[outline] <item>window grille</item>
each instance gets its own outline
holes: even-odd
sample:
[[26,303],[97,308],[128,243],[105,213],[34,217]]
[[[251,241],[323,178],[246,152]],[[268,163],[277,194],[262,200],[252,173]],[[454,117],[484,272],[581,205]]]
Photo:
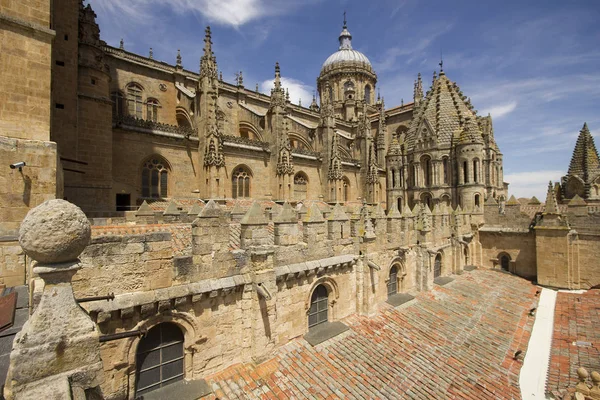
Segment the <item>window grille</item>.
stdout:
[[136,396],[138,396],[183,379],[184,371],[184,339],[183,334],[179,328],[174,324],[170,323],[162,323],[149,330],[146,336],[141,339],[136,354]]
[[142,197],[163,198],[168,197],[168,171],[163,161],[158,158],[152,158],[145,163],[142,172]]
[[239,168],[234,171],[232,178],[232,198],[246,198],[250,197],[250,176],[248,172],[243,168]]
[[127,101],[128,111],[129,115],[141,119],[143,118],[143,113],[142,104],[143,106],[142,97],[142,89],[139,85],[135,84],[130,84],[127,88]]
[[398,289],[398,270],[396,266],[393,266],[390,271],[388,284],[387,285],[387,291],[388,297],[396,294]]
[[315,289],[311,297],[311,304],[308,315],[309,321],[309,328],[310,328],[328,321],[328,293],[327,288],[323,285],[318,285]]

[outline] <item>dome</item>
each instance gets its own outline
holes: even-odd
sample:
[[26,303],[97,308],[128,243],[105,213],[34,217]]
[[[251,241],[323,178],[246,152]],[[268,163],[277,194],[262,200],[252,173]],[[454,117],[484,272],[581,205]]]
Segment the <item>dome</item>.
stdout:
[[329,66],[330,66],[344,62],[351,62],[364,63],[366,66],[371,67],[371,64],[367,57],[362,53],[356,50],[350,49],[341,49],[334,53],[329,56],[323,64],[322,70]]
[[361,64],[370,71],[372,71],[372,67],[370,62],[364,54],[356,50],[352,49],[351,41],[352,37],[349,31],[347,30],[346,21],[344,21],[343,29],[339,37],[339,41],[340,45],[338,51],[330,55],[322,65],[321,73],[340,64],[343,65],[344,63]]

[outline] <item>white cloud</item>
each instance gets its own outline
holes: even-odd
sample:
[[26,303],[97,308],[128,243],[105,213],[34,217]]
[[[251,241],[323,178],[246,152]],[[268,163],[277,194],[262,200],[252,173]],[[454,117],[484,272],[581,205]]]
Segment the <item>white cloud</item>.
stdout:
[[[292,78],[282,77],[281,80],[282,86],[288,90],[290,95],[290,101],[294,104],[298,104],[298,100],[301,99],[303,107],[309,106],[312,101],[313,91],[312,87],[298,80]],[[262,93],[269,94],[271,90],[274,86],[273,79],[264,80],[260,85],[260,90]]]
[[545,200],[549,180],[556,182],[560,180],[561,176],[565,175],[565,171],[557,170],[542,170],[544,171],[524,172],[520,172],[504,175],[504,181],[509,183],[509,194],[514,194],[516,198],[523,197],[531,198],[532,196],[536,196],[541,201]]
[[503,117],[511,112],[516,109],[517,104],[516,100],[506,104],[500,105],[492,106],[486,109],[482,110],[481,114],[484,115],[491,114],[492,117],[496,119]]
[[202,16],[210,22],[223,25],[229,25],[237,28],[251,21],[271,16],[283,14],[299,4],[298,2],[292,2],[273,0],[172,0],[168,2],[161,0],[131,0],[125,1],[103,0],[95,0],[94,4],[115,15],[127,16],[131,21],[149,23],[153,19],[158,19],[162,16],[156,10],[160,7],[169,7],[178,14],[182,14],[191,12]]

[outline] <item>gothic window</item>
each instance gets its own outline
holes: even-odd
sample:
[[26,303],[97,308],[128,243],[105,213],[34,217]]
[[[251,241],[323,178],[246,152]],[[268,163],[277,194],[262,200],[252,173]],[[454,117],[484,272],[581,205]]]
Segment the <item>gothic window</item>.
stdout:
[[364,91],[364,99],[366,104],[371,104],[371,87],[368,85],[366,85]]
[[308,324],[310,328],[328,321],[328,293],[327,288],[323,285],[318,285],[315,289],[311,297],[311,301],[308,316]]
[[396,186],[396,171],[395,169],[391,169],[391,176],[392,180],[391,185],[392,183],[392,188],[395,188]]
[[474,180],[473,178],[474,183],[478,183],[479,181],[479,161],[480,160],[477,159],[473,160],[473,174]]
[[137,118],[142,119],[143,117],[143,109],[142,94],[143,90],[141,86],[134,83],[132,83],[127,86],[127,104],[128,114]]
[[475,204],[475,206],[480,206],[480,194],[475,194],[474,198]]
[[140,341],[136,353],[136,397],[183,379],[184,373],[184,337],[182,332],[177,325],[170,323],[162,323],[150,329],[147,333]]
[[465,161],[463,163],[463,183],[467,183],[469,182],[468,169],[468,163],[469,162]]
[[168,171],[166,161],[160,157],[156,156],[149,159],[144,163],[142,171],[142,197],[153,197],[151,198],[167,197],[168,191]]
[[398,268],[394,265],[390,270],[389,276],[389,280],[387,284],[387,291],[388,297],[397,294],[398,290]]
[[112,107],[113,118],[117,118],[121,116],[122,116],[123,108],[123,95],[120,91],[116,91],[111,93]]
[[158,114],[159,104],[158,100],[154,99],[148,99],[147,104],[147,120],[155,122],[158,122]]
[[344,176],[342,182],[342,201],[344,201],[345,202],[350,200],[350,182],[348,178]]
[[294,177],[294,196],[296,200],[305,200],[307,197],[307,193],[308,179],[306,175],[302,172],[298,172]]
[[250,184],[251,176],[249,172],[243,167],[237,167],[232,175],[232,198],[246,198],[250,197]]

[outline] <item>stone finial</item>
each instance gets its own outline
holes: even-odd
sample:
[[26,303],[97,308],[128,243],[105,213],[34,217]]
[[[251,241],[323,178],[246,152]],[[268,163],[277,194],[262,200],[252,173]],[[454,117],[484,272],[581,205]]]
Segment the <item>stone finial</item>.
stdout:
[[177,67],[181,67],[182,65],[182,59],[180,51],[180,49],[177,50],[176,65]]
[[334,206],[332,214],[330,215],[328,219],[332,221],[349,221],[350,218],[348,216],[341,205],[337,202],[335,206]]
[[240,222],[243,225],[254,225],[269,224],[265,216],[261,206],[259,202],[255,200]]
[[218,217],[222,215],[222,211],[220,207],[214,200],[210,200],[202,210],[200,214],[199,215],[200,218],[211,218]]
[[246,212],[239,201],[235,201],[234,206],[231,212],[232,215],[244,215]]
[[545,205],[545,213],[558,213],[558,206],[553,186],[552,181],[549,181],[547,195]]
[[174,201],[171,201],[168,205],[164,212],[163,211],[163,216],[179,216],[181,213],[177,205]]
[[297,221],[296,215],[293,209],[290,204],[286,201],[283,206],[281,210],[278,214],[274,219],[273,221],[276,223],[296,223]]
[[120,40],[120,43],[119,48],[122,50],[124,50],[124,41],[122,37]]
[[47,201],[29,211],[22,223],[19,232],[19,243],[27,255],[40,263],[47,264],[61,263],[76,260],[90,242],[91,234],[90,224],[82,210],[73,204],[64,200],[56,199]]
[[529,205],[540,205],[541,203],[537,197],[535,196],[533,196],[528,202]]
[[202,210],[202,208],[198,202],[196,202],[189,211],[188,214],[192,216],[198,216]]
[[324,217],[316,203],[313,202],[310,207],[307,211],[305,216],[303,222],[321,222],[325,221]]
[[150,48],[149,53],[149,59],[153,59],[153,48]]
[[149,204],[144,200],[142,204],[136,212],[135,216],[152,216],[154,215],[154,211],[150,208]]

